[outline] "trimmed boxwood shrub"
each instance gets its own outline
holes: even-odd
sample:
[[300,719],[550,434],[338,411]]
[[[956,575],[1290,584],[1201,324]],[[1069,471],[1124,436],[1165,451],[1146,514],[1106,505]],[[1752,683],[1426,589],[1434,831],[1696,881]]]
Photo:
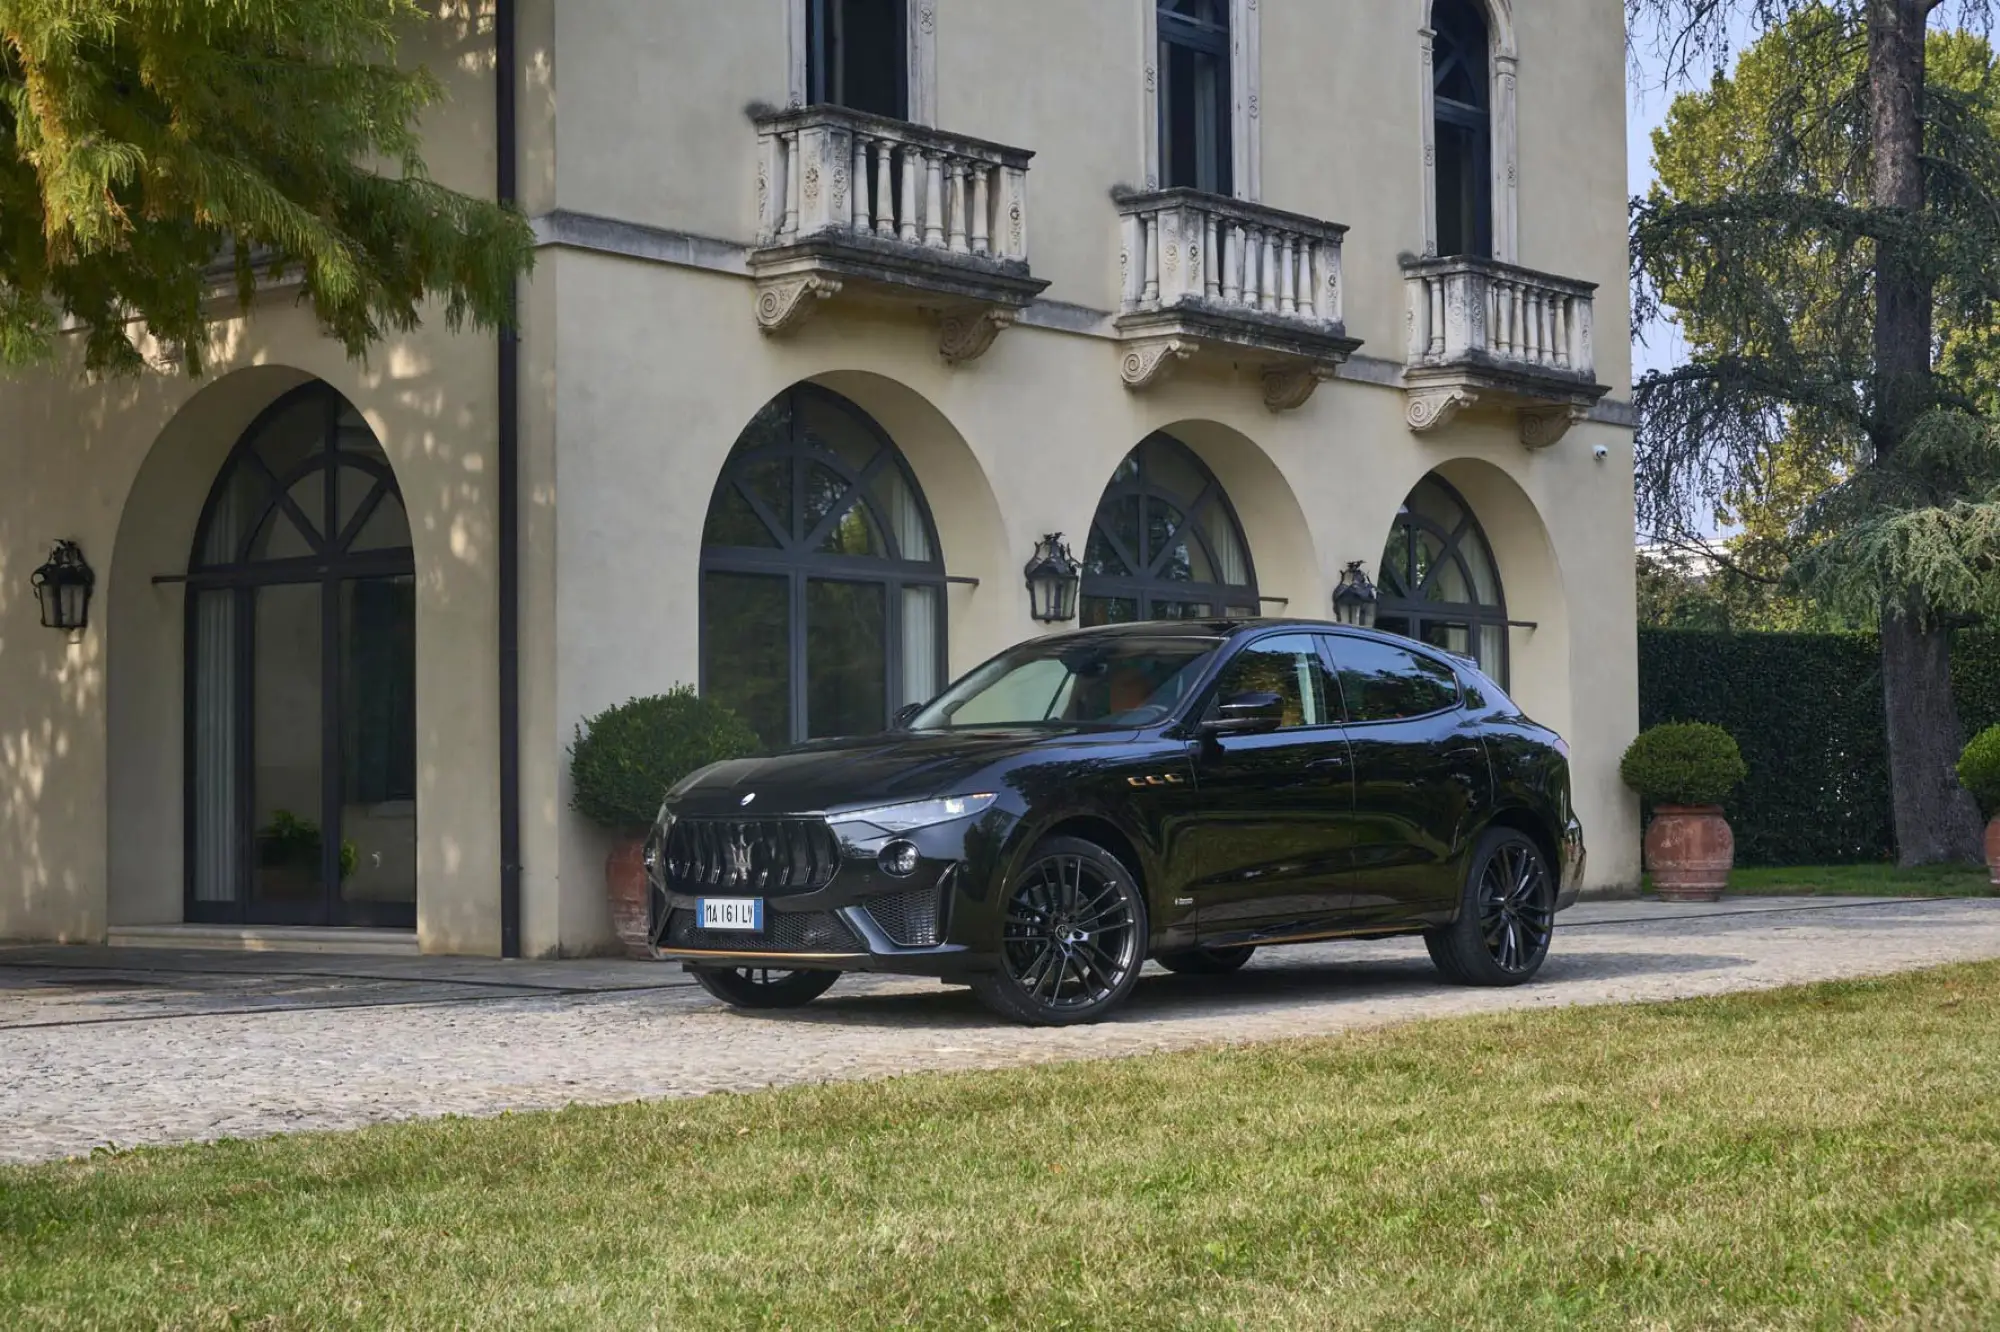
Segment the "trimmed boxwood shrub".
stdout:
[[620,831],[640,831],[652,825],[667,789],[684,777],[714,762],[755,755],[762,747],[750,725],[726,708],[699,697],[692,686],[682,685],[660,695],[634,699],[610,708],[578,726],[570,752],[573,809],[597,824]]
[[1960,783],[1978,801],[1983,812],[1990,818],[2000,813],[2000,726],[1993,726],[1982,731],[1967,745],[1960,759],[1957,770]]
[[1719,805],[1742,781],[1748,772],[1736,741],[1722,727],[1707,723],[1664,723],[1642,732],[1630,745],[1621,760],[1620,773],[1626,784],[1651,803],[1690,806]]

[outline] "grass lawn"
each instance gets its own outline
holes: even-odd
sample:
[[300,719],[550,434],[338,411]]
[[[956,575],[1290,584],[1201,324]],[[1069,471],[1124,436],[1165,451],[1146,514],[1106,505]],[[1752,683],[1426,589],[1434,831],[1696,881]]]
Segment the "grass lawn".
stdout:
[[2000,1323],[2000,963],[1669,1005],[1560,1010],[1409,1026],[1321,1041],[607,1108],[129,1153],[0,1173],[0,1327],[55,1325],[877,1327],[1991,1328]]
[[1935,865],[1904,869],[1891,864],[1852,864],[1844,865],[1793,867],[1738,867],[1732,871],[1729,895],[1956,896],[1985,896],[1993,891],[1988,868],[1957,865]]

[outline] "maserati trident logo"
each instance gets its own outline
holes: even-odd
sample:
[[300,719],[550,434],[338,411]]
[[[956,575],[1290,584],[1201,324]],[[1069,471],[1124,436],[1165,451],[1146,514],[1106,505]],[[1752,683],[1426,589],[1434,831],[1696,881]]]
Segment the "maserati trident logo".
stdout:
[[752,853],[746,836],[739,834],[735,840],[725,844],[723,848],[726,858],[725,880],[732,884],[745,882],[750,878],[752,867]]
[[744,795],[739,802],[739,807],[746,807],[752,803],[756,798],[756,792],[751,792]]

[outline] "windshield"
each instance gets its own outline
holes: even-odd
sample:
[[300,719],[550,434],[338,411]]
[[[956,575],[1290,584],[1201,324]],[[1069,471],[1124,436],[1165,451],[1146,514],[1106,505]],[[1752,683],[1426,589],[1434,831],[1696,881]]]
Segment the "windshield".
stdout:
[[1126,727],[1153,724],[1173,714],[1224,640],[1205,636],[1146,637],[1123,634],[1059,639],[1024,645],[982,665],[921,711],[908,724],[915,731],[1034,725]]

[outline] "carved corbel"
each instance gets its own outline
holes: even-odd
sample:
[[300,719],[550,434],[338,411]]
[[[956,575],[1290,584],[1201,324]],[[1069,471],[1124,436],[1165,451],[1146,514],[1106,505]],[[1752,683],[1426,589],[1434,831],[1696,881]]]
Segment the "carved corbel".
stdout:
[[1128,349],[1121,362],[1121,375],[1127,386],[1135,390],[1146,389],[1166,378],[1178,364],[1193,355],[1197,344],[1184,338],[1171,337],[1141,341]]
[[1275,413],[1297,409],[1310,399],[1320,384],[1336,377],[1336,366],[1324,363],[1286,363],[1265,365],[1261,372],[1265,405]]
[[843,284],[839,279],[816,274],[759,280],[756,312],[758,325],[766,334],[776,334],[790,330],[806,320],[822,302],[839,293]]
[[1566,436],[1572,426],[1587,418],[1587,408],[1571,404],[1550,408],[1523,409],[1519,414],[1519,430],[1522,443],[1530,449],[1541,449],[1553,446]]
[[989,350],[999,333],[1015,323],[1016,311],[987,307],[973,307],[947,312],[940,317],[939,349],[944,361],[954,366],[976,359]]
[[1437,429],[1446,425],[1462,411],[1477,402],[1478,394],[1464,387],[1446,387],[1442,388],[1411,392],[1406,408],[1406,423],[1411,430],[1421,432]]

